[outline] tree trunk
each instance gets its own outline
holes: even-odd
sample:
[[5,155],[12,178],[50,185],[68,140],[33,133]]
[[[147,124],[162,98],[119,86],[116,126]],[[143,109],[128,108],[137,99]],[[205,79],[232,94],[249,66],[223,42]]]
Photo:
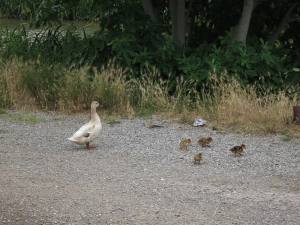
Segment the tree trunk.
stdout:
[[185,43],[186,23],[185,3],[185,0],[170,0],[169,3],[169,8],[171,17],[172,25],[172,31],[173,37],[177,44],[181,46],[183,46]]
[[192,13],[191,13],[193,8],[194,0],[189,0],[188,3],[187,13],[186,16],[185,20],[186,20],[185,30],[186,38],[185,42],[188,42],[191,34],[192,24],[193,19],[192,17]]
[[145,14],[149,15],[151,19],[155,22],[157,22],[157,15],[153,6],[153,4],[152,0],[142,0],[144,10]]
[[233,36],[234,40],[241,42],[245,44],[246,44],[246,41],[250,23],[253,10],[254,10],[255,4],[255,0],[244,0],[244,2],[242,14],[238,24],[235,28],[234,31]]
[[297,5],[297,3],[296,3],[292,5],[284,16],[281,20],[277,28],[273,34],[270,37],[268,41],[271,44],[273,44],[279,37],[281,35],[285,32],[286,29],[288,24],[291,20],[291,15],[293,11]]

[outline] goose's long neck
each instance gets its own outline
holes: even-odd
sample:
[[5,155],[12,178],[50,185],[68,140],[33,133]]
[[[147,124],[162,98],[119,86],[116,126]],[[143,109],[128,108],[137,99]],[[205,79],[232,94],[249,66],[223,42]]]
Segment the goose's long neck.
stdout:
[[96,121],[100,121],[100,118],[96,111],[96,107],[91,107],[91,120]]

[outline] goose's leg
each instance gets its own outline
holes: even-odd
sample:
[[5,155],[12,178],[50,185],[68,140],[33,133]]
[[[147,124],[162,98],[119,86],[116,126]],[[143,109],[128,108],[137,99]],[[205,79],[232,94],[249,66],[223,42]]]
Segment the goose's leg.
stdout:
[[95,148],[95,146],[92,146],[88,143],[90,142],[86,143],[86,148],[89,150],[93,148]]

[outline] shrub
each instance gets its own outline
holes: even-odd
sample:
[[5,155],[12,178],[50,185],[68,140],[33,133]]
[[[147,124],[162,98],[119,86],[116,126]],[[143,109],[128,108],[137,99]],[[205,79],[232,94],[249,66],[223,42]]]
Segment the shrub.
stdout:
[[300,64],[290,57],[290,52],[282,47],[280,43],[271,46],[261,41],[252,41],[246,46],[233,42],[229,36],[224,37],[214,44],[204,44],[194,49],[187,48],[183,49],[177,47],[170,36],[166,34],[160,34],[154,35],[154,31],[146,31],[141,27],[131,32],[117,32],[110,33],[103,31],[92,36],[88,36],[75,30],[70,30],[64,31],[58,28],[42,30],[37,33],[30,33],[25,30],[3,31],[0,40],[2,46],[0,53],[6,59],[16,56],[29,60],[38,60],[43,63],[52,64],[60,64],[69,68],[79,68],[83,66],[94,66],[100,69],[105,65],[114,57],[115,62],[124,68],[128,68],[134,77],[138,77],[141,75],[140,71],[149,66],[156,67],[159,71],[163,79],[168,79],[172,77],[171,82],[174,86],[175,79],[182,76],[186,79],[191,79],[201,84],[209,82],[211,72],[215,71],[220,74],[226,71],[233,76],[243,84],[263,83],[268,89],[279,90],[283,89],[287,86],[295,85],[300,83]]
[[243,84],[252,84],[259,83],[264,84],[264,88],[279,90],[300,82],[300,70],[296,69],[298,65],[292,65],[292,60],[288,57],[289,52],[278,45],[271,46],[261,41],[252,43],[246,46],[232,41],[229,36],[220,39],[220,43],[209,46],[202,46],[194,50],[190,51],[183,57],[178,59],[180,71],[182,71],[186,78],[192,78],[201,82],[209,80],[210,73],[214,70],[217,74],[221,74],[225,71],[232,75]]
[[38,63],[31,63],[25,67],[23,73],[22,82],[25,87],[43,109],[56,109],[58,106],[59,94],[58,94],[61,86],[61,82],[63,78],[65,71],[61,66],[57,65],[49,65]]

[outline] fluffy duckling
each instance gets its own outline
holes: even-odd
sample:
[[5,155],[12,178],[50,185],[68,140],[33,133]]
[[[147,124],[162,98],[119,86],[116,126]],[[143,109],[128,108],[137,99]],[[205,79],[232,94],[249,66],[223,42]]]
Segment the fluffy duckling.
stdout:
[[229,150],[233,153],[234,153],[235,156],[242,156],[244,152],[244,149],[247,147],[243,144],[239,145],[241,146],[235,146]]
[[191,139],[189,138],[187,139],[182,139],[180,143],[180,150],[185,151],[189,150],[188,149],[188,147],[191,143]]
[[203,159],[202,154],[203,153],[199,153],[195,155],[194,158],[194,164],[200,164]]
[[211,142],[214,140],[210,137],[206,137],[208,138],[201,138],[198,140],[198,144],[202,145],[202,147],[209,147]]
[[91,112],[90,121],[84,125],[69,138],[67,139],[77,144],[85,144],[87,149],[91,149],[90,142],[93,140],[97,137],[100,132],[102,128],[102,126],[100,118],[96,111],[96,109],[99,105],[100,104],[96,101],[93,101],[91,104]]

